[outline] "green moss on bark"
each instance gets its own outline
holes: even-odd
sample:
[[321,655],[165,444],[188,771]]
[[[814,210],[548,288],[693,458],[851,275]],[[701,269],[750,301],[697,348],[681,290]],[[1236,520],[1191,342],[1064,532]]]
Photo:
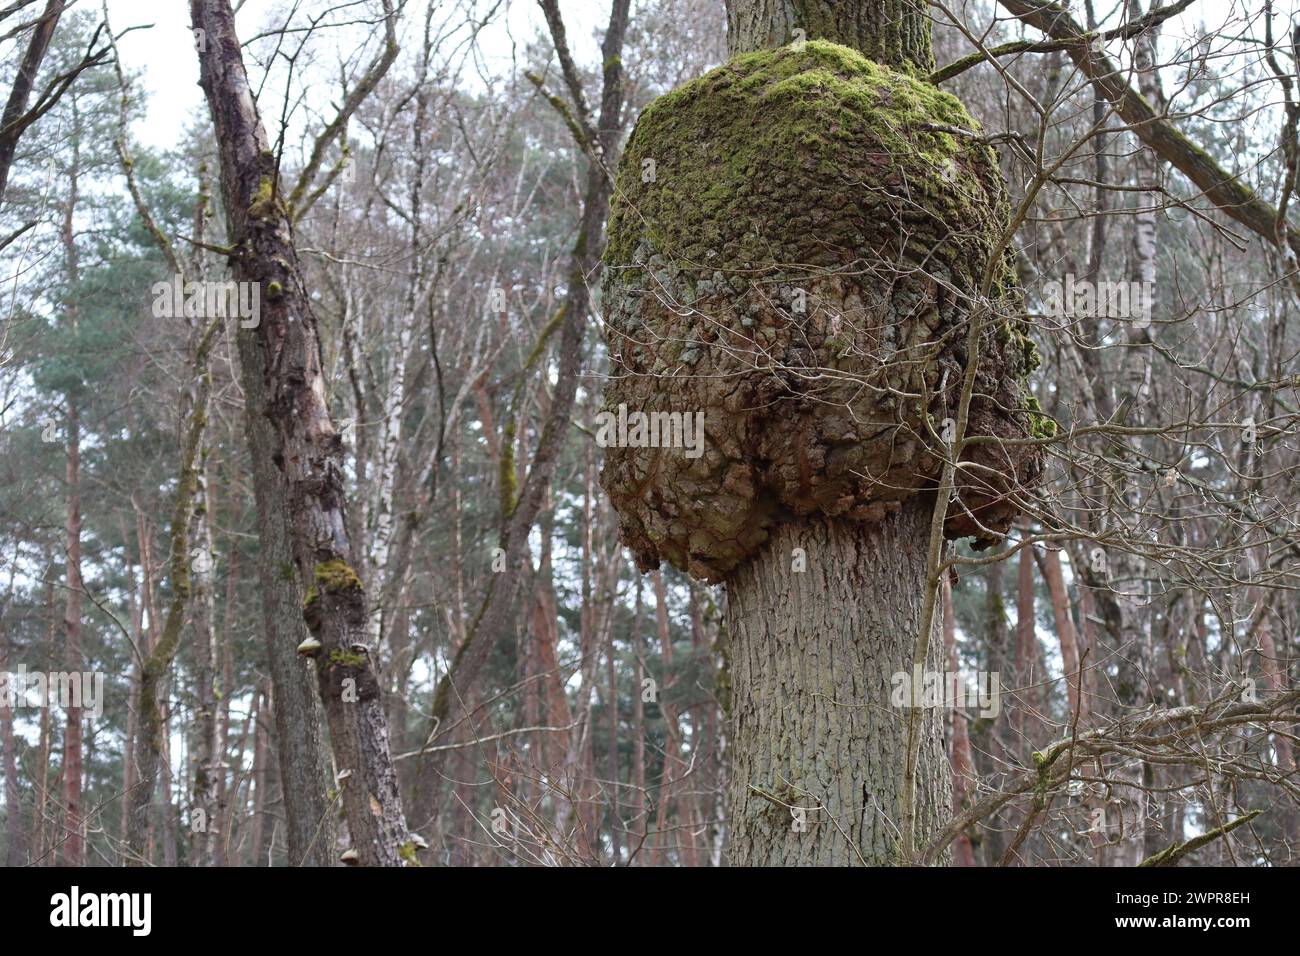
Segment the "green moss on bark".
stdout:
[[[1038,354],[1025,335],[1012,259],[1003,247],[1011,213],[997,160],[974,119],[954,96],[831,42],[749,52],[654,102],[642,115],[623,155],[611,216],[603,282],[604,327],[612,358],[604,410],[703,413],[706,442],[696,458],[667,448],[608,447],[601,479],[622,519],[623,536],[645,570],[665,560],[706,580],[722,580],[760,548],[774,522],[814,515],[878,522],[912,496],[934,487],[946,453],[927,424],[954,417],[967,360],[971,315],[980,315],[979,360],[967,436],[1018,439],[1035,433],[1025,383]],[[983,442],[964,452],[980,468],[963,471],[946,532],[988,541],[1016,515],[1011,489],[1034,482],[1042,468],[1038,448]]]
[[366,665],[367,659],[364,654],[356,652],[335,649],[330,652],[329,657],[329,662],[336,665],[360,668]]
[[[631,263],[638,243],[648,239],[657,251],[719,267],[765,261],[805,262],[814,232],[825,240],[853,244],[862,233],[853,205],[835,201],[836,194],[871,189],[882,176],[914,192],[918,211],[978,229],[985,241],[1005,225],[1005,210],[989,203],[988,180],[998,174],[993,150],[978,141],[979,127],[957,98],[922,81],[867,60],[852,49],[824,41],[810,41],[802,46],[750,52],[653,102],[642,115],[627,148],[610,225],[606,262],[617,266]],[[796,204],[784,210],[793,228],[775,249],[765,226],[783,192],[823,214],[806,220]],[[645,160],[654,160],[654,181],[644,182]]]
[[320,590],[331,593],[337,593],[352,589],[361,589],[361,582],[353,569],[344,561],[336,559],[330,561],[319,563],[314,567],[314,578],[317,586]]

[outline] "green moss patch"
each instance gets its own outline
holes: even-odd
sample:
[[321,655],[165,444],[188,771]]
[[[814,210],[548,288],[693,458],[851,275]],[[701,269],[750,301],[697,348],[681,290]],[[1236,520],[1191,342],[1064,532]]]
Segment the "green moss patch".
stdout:
[[353,569],[344,561],[336,559],[330,561],[319,563],[314,567],[314,578],[317,586],[320,590],[331,593],[337,593],[352,589],[360,590],[362,586],[360,580]]

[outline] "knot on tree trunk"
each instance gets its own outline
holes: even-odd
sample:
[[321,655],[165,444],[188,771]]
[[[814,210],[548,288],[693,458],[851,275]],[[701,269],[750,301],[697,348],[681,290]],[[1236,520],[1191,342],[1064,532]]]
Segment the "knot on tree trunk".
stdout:
[[[1011,258],[998,250],[1010,213],[996,157],[957,98],[833,43],[815,41],[746,54],[658,99],[642,114],[622,159],[609,230],[602,292],[612,376],[605,390],[602,484],[621,515],[623,536],[645,571],[665,560],[705,581],[722,580],[757,551],[775,521],[819,515],[872,523],[936,485],[957,415],[972,315],[982,323],[977,373],[966,436],[1028,438],[1042,426],[1023,382],[1037,359],[1022,326]],[[967,445],[947,534],[988,539],[1006,528],[1018,512],[1012,493],[1038,479],[1042,455],[1035,446],[992,443]],[[702,413],[703,446],[687,447],[692,420]]]

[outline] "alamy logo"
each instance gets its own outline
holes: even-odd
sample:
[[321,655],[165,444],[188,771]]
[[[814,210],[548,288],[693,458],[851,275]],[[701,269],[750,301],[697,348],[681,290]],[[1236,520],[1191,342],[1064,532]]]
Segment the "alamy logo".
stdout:
[[[898,708],[968,708],[977,709],[982,718],[995,718],[1000,711],[1000,685],[999,674],[979,671],[974,674],[940,671],[924,671],[917,665],[911,674],[905,671],[895,672],[891,677],[891,704]],[[974,688],[967,678],[974,677]]]
[[151,291],[154,296],[153,315],[158,318],[205,318],[232,317],[240,319],[240,326],[247,329],[256,328],[260,323],[260,306],[261,296],[260,283],[245,281],[184,281],[182,276],[176,275],[169,281],[160,281],[153,284]]
[[0,707],[12,710],[23,708],[41,708],[54,704],[65,710],[75,707],[88,711],[93,718],[102,717],[105,675],[99,672],[57,672],[48,674],[37,671],[27,671],[26,666],[20,663],[15,671],[0,671]]
[[148,936],[151,931],[151,893],[81,893],[78,886],[73,885],[69,893],[58,893],[51,897],[50,925],[60,928],[95,927],[130,927],[136,937]]
[[1053,318],[1080,317],[1129,319],[1144,327],[1150,322],[1153,294],[1153,283],[1077,280],[1073,274],[1067,274],[1064,282],[1053,280],[1042,286],[1044,312]]
[[626,404],[620,403],[616,411],[602,411],[596,415],[597,430],[596,441],[599,447],[670,448],[683,448],[687,459],[697,459],[703,454],[704,432],[704,412],[628,412]]

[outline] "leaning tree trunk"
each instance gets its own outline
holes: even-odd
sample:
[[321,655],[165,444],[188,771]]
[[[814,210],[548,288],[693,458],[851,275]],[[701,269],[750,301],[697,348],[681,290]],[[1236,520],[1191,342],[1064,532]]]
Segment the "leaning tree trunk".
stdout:
[[[832,521],[781,525],[762,552],[729,580],[727,588],[731,642],[733,769],[729,779],[730,861],[733,865],[878,865],[895,863],[903,760],[907,744],[907,711],[891,704],[894,673],[912,674],[913,645],[922,617],[929,508],[909,507],[875,525],[860,528]],[[925,713],[916,798],[919,843],[947,818],[950,797],[942,721],[932,708]],[[939,670],[942,641],[933,639],[926,670]]]
[[208,102],[219,147],[222,189],[235,280],[257,284],[261,291],[261,311],[255,328],[240,328],[241,356],[250,350],[242,342],[255,343],[254,361],[243,363],[243,377],[261,376],[267,402],[246,405],[246,416],[265,416],[273,430],[273,461],[284,477],[295,572],[306,588],[304,615],[314,639],[299,650],[316,658],[318,687],[327,718],[355,860],[360,864],[397,866],[416,849],[407,832],[396,773],[390,755],[386,718],[368,634],[368,597],[356,572],[347,521],[342,439],[334,426],[327,403],[318,327],[293,240],[293,214],[281,196],[277,159],[260,117],[246,73],[230,0],[191,0],[192,27],[203,31],[207,50],[200,55],[200,83]]

